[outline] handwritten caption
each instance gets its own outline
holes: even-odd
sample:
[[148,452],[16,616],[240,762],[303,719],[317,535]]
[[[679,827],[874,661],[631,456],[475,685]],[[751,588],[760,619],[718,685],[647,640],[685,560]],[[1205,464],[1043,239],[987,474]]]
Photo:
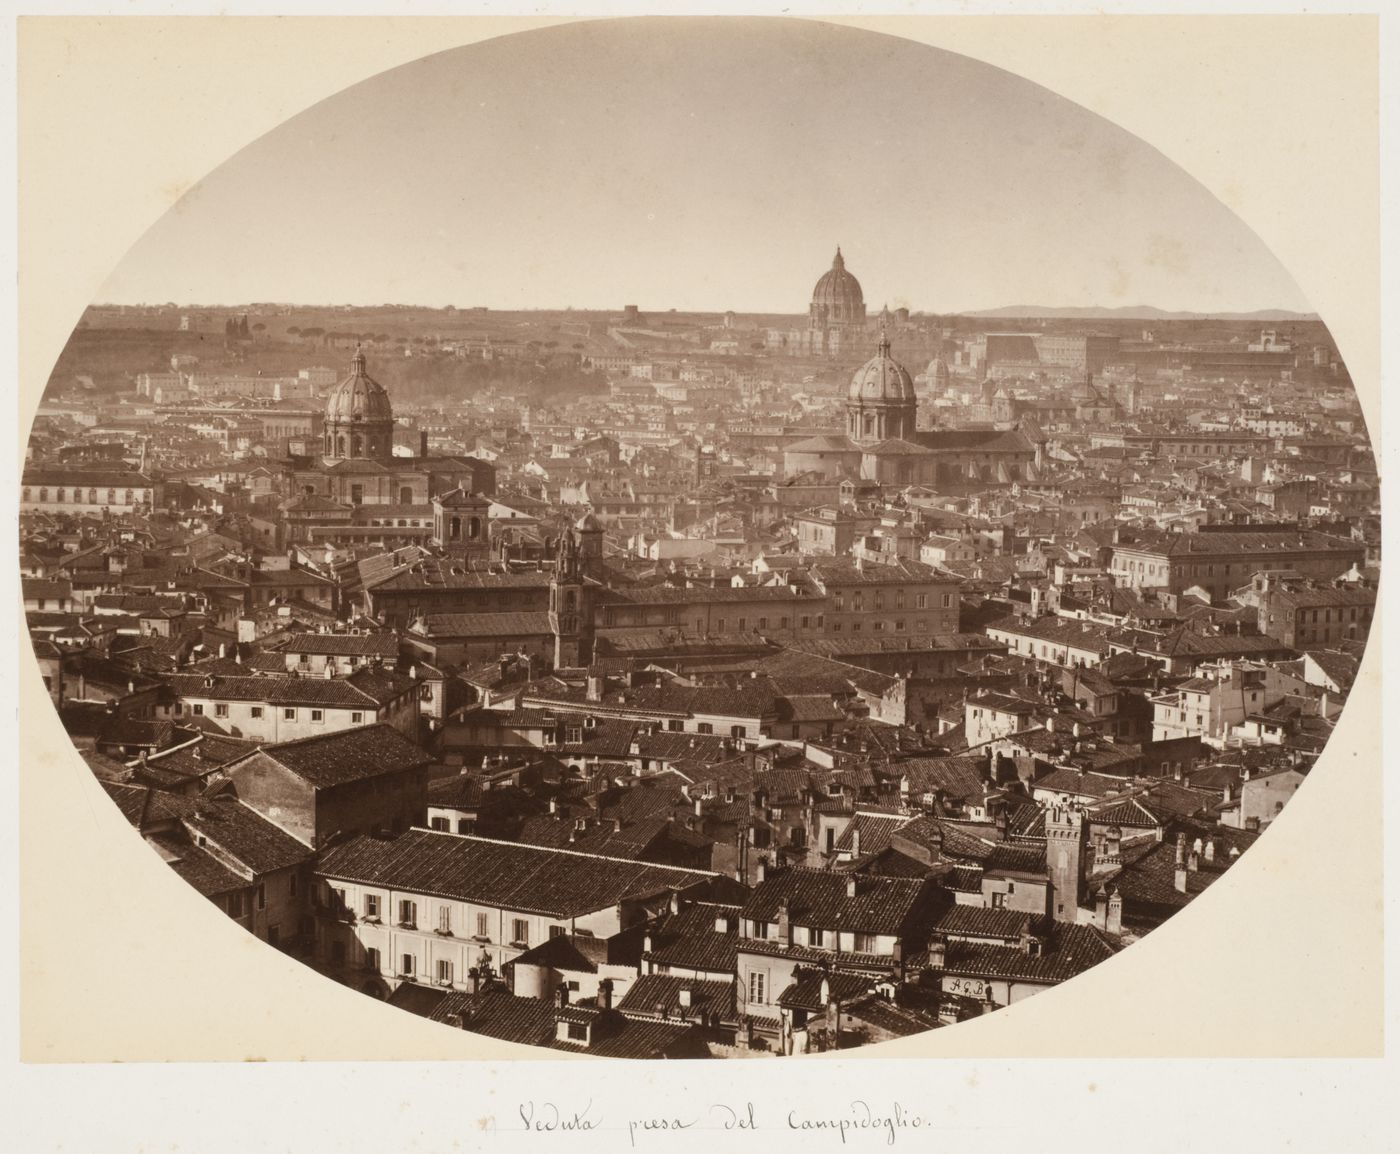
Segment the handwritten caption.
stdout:
[[891,1147],[899,1138],[928,1126],[924,1116],[896,1102],[880,1107],[858,1098],[844,1108],[817,1113],[798,1108],[760,1111],[753,1101],[738,1103],[713,1103],[701,1109],[672,1113],[653,1113],[609,1119],[591,1100],[582,1107],[562,1107],[553,1101],[519,1103],[517,1129],[539,1134],[585,1133],[606,1130],[624,1130],[632,1147],[673,1134],[697,1129],[735,1132],[767,1130],[808,1132],[815,1138],[828,1137],[844,1145],[858,1139],[875,1139]]

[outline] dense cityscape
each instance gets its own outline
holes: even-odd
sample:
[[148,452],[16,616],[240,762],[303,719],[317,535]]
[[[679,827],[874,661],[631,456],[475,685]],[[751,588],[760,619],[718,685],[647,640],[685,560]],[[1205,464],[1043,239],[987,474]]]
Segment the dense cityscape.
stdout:
[[1348,699],[1373,618],[1380,551],[1379,478],[1358,399],[1326,326],[1309,315],[1022,309],[947,317],[872,306],[839,248],[800,313],[763,315],[639,308],[506,312],[481,307],[92,305],[62,353],[35,418],[21,483],[20,554],[26,623],[46,688],[68,734],[118,811],[176,874],[254,935],[344,985],[455,1029],[558,1050],[626,1058],[763,1057],[832,1050],[904,1037],[990,1013],[1080,974],[1164,923],[1232,868],[1304,783]]

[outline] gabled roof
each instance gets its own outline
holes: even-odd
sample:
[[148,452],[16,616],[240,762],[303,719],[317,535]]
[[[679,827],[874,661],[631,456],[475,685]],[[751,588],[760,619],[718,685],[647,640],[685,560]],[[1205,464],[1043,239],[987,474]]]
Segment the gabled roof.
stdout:
[[234,775],[244,766],[259,759],[267,759],[285,767],[319,790],[388,774],[411,772],[429,764],[432,757],[390,725],[382,723],[265,746],[227,767],[227,773]]
[[[805,868],[793,867],[776,873],[757,886],[742,912],[744,919],[773,922],[778,920],[780,906],[785,900],[791,923],[826,929],[895,934],[904,929],[926,891],[926,885],[918,880],[849,875]],[[856,894],[848,895],[848,882],[856,882]]]
[[709,872],[614,859],[553,848],[543,848],[415,828],[391,841],[360,836],[324,853],[318,872],[325,876],[458,899],[476,904],[560,918],[580,916],[616,906],[622,900],[654,897],[669,891],[689,890],[707,883],[716,876]]

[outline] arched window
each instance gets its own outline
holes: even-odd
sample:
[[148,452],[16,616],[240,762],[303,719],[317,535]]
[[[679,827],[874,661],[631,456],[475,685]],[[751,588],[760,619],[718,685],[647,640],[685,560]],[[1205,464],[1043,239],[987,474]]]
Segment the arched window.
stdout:
[[56,500],[59,504],[65,502],[65,490],[59,487],[56,491]]
[[450,519],[450,525],[449,540],[455,540],[460,539],[461,533],[461,521],[459,517],[455,516]]
[[362,451],[362,440],[359,434],[352,434],[351,454],[354,458],[360,456]]
[[31,499],[31,489],[28,487],[24,487],[22,491],[22,500],[28,503]]
[[337,451],[336,455],[343,457],[346,455],[345,438],[343,434],[336,437]]
[[90,488],[88,494],[88,503],[92,504],[96,504],[98,500],[97,490],[94,488]]
[[368,454],[373,457],[377,452],[377,439],[371,436],[368,440]]
[[132,503],[133,499],[133,492],[130,488],[124,491],[123,503],[128,505]]
[[39,491],[39,500],[42,502],[46,502],[49,498],[49,493],[47,487],[41,487]]
[[107,492],[107,503],[111,505],[116,503],[116,493],[115,489],[109,489]]

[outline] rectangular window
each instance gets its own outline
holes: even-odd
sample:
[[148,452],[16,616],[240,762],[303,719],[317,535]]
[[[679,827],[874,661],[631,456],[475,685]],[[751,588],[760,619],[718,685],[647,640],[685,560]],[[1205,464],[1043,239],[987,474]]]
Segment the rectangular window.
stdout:
[[200,703],[192,704],[192,713],[196,716],[204,716],[204,706]]
[[758,1004],[764,1004],[766,1000],[766,973],[751,971],[749,977],[749,1001]]
[[756,920],[752,922],[752,936],[756,939],[766,939],[768,936],[768,922]]
[[997,909],[1003,908],[1005,904],[1005,894],[1001,892],[992,892],[991,899],[992,908]]
[[430,828],[436,831],[450,832],[450,821],[447,817],[441,816],[434,816],[430,822]]
[[738,739],[742,739],[746,737],[746,726],[742,725],[733,725],[731,728],[731,737]]
[[283,716],[284,720],[295,721],[297,716],[297,710],[291,706],[283,709]]
[[952,605],[952,595],[948,593],[942,594],[942,608],[950,608]]
[[401,900],[400,905],[400,914],[399,921],[401,926],[408,928],[416,928],[416,902],[409,900]]
[[814,947],[823,947],[825,944],[825,934],[824,929],[813,927],[808,930],[809,944]]
[[319,723],[323,721],[324,717],[323,711],[319,709],[311,709],[311,721],[314,723]]
[[365,953],[365,968],[379,973],[381,967],[380,952],[378,948],[372,947],[367,947]]
[[263,706],[250,706],[250,717],[255,720],[263,718]]
[[549,926],[549,936],[551,939],[563,936],[567,933],[566,927],[562,925],[553,924]]
[[451,960],[443,959],[438,959],[436,966],[436,975],[438,983],[442,985],[451,985],[453,980],[453,965]]
[[512,925],[512,944],[517,945],[524,946],[528,945],[529,937],[529,928],[527,920],[523,919],[514,919]]
[[263,911],[266,907],[266,893],[265,884],[260,883],[257,887],[256,892],[256,908]]
[[574,1041],[581,1041],[586,1042],[588,1039],[588,1027],[584,1024],[571,1022],[566,1025],[568,1039]]
[[414,956],[410,953],[404,953],[401,957],[401,962],[400,973],[407,977],[411,977],[415,974]]
[[359,711],[352,711],[351,718],[352,724],[361,724],[363,721],[363,713]]
[[705,722],[697,723],[697,732],[700,734],[713,734],[713,727],[712,723]]
[[444,905],[439,907],[438,927],[438,931],[443,934],[451,934],[451,907]]
[[377,919],[380,915],[380,899],[378,895],[374,894],[366,894],[364,897],[364,915],[367,919],[372,918]]
[[229,715],[229,706],[225,703],[216,703],[214,710],[215,717],[220,718],[227,718]]
[[479,911],[476,915],[476,937],[483,939],[489,939],[489,918],[487,913]]

